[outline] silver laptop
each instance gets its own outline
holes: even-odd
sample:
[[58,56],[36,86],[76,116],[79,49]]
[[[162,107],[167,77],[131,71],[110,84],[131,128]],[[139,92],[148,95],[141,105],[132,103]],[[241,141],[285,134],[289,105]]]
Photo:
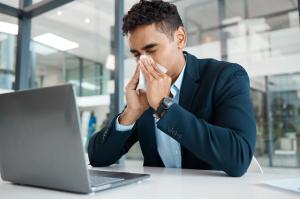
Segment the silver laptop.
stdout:
[[81,193],[88,193],[107,189],[139,181],[151,177],[147,174],[142,174],[119,172],[88,170],[86,163],[83,142],[82,142],[78,111],[76,104],[74,92],[72,85],[64,85],[60,86],[29,90],[10,93],[0,95],[0,169],[2,180],[14,183],[42,187]]

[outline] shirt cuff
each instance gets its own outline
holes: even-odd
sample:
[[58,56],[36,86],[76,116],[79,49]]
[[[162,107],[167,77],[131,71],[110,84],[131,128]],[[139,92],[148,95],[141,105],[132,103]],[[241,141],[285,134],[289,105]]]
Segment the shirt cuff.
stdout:
[[120,115],[119,115],[116,120],[115,125],[117,131],[128,131],[132,129],[135,123],[134,123],[130,125],[122,125],[119,123],[119,119]]

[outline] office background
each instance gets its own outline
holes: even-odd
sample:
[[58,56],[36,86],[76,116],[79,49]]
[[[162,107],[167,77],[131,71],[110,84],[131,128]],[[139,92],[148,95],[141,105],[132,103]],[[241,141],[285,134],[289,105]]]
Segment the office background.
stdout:
[[[123,89],[130,78],[135,68],[135,60],[130,54],[127,42],[120,30],[123,15],[137,0],[33,0],[0,0],[0,92],[31,88],[37,88],[69,83],[74,85],[77,95],[77,100],[80,111],[83,131],[82,136],[85,141],[89,128],[89,119],[93,110],[97,119],[95,130],[100,130],[114,114],[119,112],[125,103],[123,96]],[[300,51],[299,0],[172,0],[177,6],[188,34],[188,42],[186,50],[200,58],[213,58],[238,63],[244,66],[251,79],[252,98],[256,115],[257,129],[257,142],[255,155],[262,166],[296,168],[300,168]],[[137,143],[130,151],[125,159],[141,160],[142,156]]]

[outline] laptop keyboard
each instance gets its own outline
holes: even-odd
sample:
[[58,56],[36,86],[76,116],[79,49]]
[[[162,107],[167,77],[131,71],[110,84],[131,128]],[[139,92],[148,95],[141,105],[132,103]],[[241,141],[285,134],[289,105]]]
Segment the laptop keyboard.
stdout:
[[109,184],[117,182],[124,180],[125,179],[119,178],[106,177],[102,176],[95,176],[91,175],[90,178],[92,188],[93,187],[101,186],[102,185]]

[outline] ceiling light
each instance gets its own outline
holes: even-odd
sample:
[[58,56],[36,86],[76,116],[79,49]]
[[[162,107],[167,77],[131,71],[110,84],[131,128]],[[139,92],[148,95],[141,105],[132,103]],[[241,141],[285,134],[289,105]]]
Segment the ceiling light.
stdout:
[[17,35],[18,33],[18,25],[16,24],[9,23],[1,21],[0,22],[0,32],[6,33],[14,35]]
[[88,18],[86,18],[85,21],[85,23],[90,23],[90,19]]
[[41,55],[50,55],[58,52],[57,51],[57,50],[53,48],[43,45],[37,42],[32,42],[34,43],[31,43],[32,50],[37,53]]
[[33,40],[43,44],[54,48],[63,51],[65,51],[79,47],[79,44],[75,42],[68,40],[57,35],[50,33],[47,33],[40,35],[33,38]]
[[57,11],[57,15],[60,15],[58,16],[62,15],[62,11]]

